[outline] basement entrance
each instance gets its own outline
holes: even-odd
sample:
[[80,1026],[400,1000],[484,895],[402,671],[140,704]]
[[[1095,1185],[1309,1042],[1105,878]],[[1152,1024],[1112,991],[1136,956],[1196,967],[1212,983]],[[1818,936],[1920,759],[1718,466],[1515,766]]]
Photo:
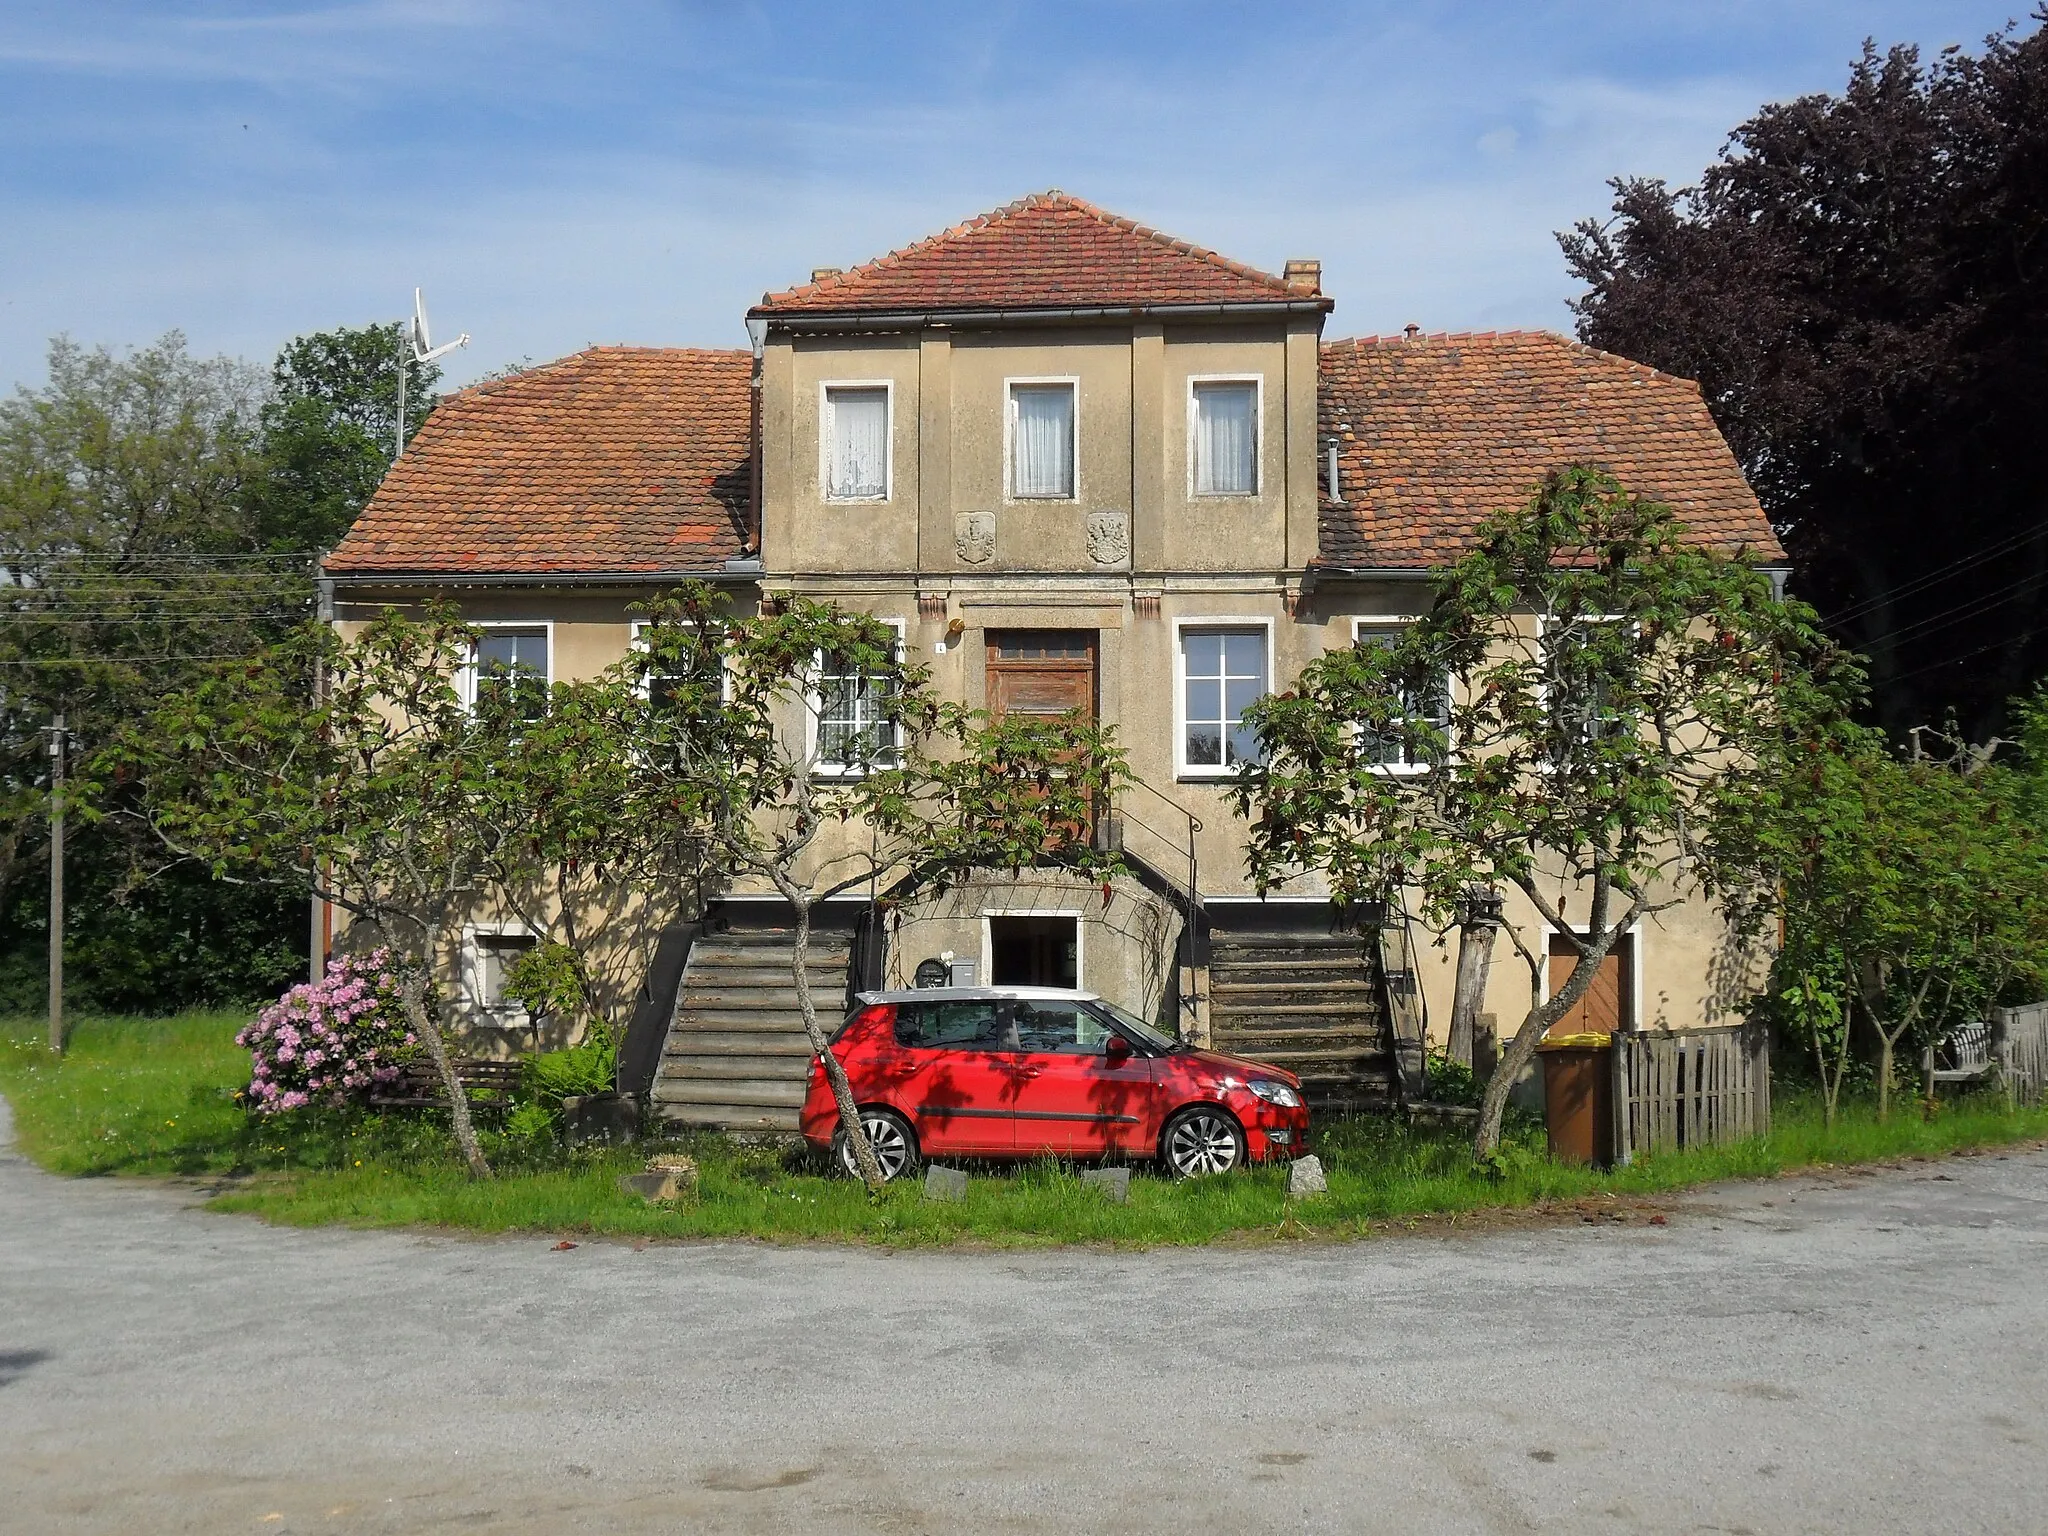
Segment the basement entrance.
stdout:
[[992,986],[1035,986],[1071,988],[1078,987],[1078,917],[1050,916],[988,916]]

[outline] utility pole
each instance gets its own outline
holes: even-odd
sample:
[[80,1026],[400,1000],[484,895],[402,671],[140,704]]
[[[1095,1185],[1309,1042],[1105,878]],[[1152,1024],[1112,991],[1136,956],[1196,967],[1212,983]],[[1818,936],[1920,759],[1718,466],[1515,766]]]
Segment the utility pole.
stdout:
[[53,717],[49,750],[51,764],[49,929],[48,986],[49,1047],[53,1053],[62,1054],[65,1045],[63,1016],[65,899],[64,890],[65,858],[65,822],[64,799],[66,738],[65,716],[60,712]]

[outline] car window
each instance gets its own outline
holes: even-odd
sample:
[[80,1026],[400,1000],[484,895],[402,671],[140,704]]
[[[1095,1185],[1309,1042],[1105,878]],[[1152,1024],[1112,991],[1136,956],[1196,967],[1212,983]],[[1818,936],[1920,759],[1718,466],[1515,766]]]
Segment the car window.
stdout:
[[1018,1040],[1021,1049],[1028,1052],[1092,1055],[1101,1054],[1109,1031],[1108,1026],[1087,1009],[1073,1003],[1020,999],[1014,1006]]
[[995,1049],[1002,1034],[997,1007],[993,999],[899,1004],[896,1011],[895,1036],[898,1045],[910,1048],[941,1049]]

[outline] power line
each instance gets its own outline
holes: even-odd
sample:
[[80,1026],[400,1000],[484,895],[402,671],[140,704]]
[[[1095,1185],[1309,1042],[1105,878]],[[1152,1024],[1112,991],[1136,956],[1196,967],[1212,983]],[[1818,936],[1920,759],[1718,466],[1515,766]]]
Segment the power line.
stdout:
[[2037,577],[2029,575],[1966,602],[1940,611],[1923,619],[1864,641],[1867,648],[1913,636],[1920,637],[2004,604],[2038,581]]
[[2003,649],[2013,641],[2001,638],[1968,651],[1892,676],[1889,681],[1894,684],[1968,660],[1991,651]]
[[169,662],[222,660],[256,660],[262,655],[261,650],[223,653],[195,653],[152,656],[111,656],[103,655],[57,658],[0,658],[0,666],[64,666],[83,667],[97,665],[142,665]]
[[1824,623],[1838,624],[1945,579],[1953,574],[1995,558],[2039,536],[2038,530],[2028,530],[2002,541],[1988,548],[1960,558],[1880,595],[1852,605],[1826,617]]

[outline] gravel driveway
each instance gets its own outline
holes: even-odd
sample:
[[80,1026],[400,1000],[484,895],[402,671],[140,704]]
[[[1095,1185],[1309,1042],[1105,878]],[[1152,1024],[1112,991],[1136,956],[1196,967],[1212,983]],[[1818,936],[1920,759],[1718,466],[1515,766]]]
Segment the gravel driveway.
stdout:
[[61,1181],[0,1150],[0,1528],[9,1532],[1379,1530],[2038,1531],[2048,1526],[2048,1154],[2029,1153],[1707,1191],[1657,1227],[1604,1227],[1302,1247],[1136,1253],[926,1254],[743,1245],[633,1246],[280,1229],[196,1210],[175,1190],[124,1181]]

